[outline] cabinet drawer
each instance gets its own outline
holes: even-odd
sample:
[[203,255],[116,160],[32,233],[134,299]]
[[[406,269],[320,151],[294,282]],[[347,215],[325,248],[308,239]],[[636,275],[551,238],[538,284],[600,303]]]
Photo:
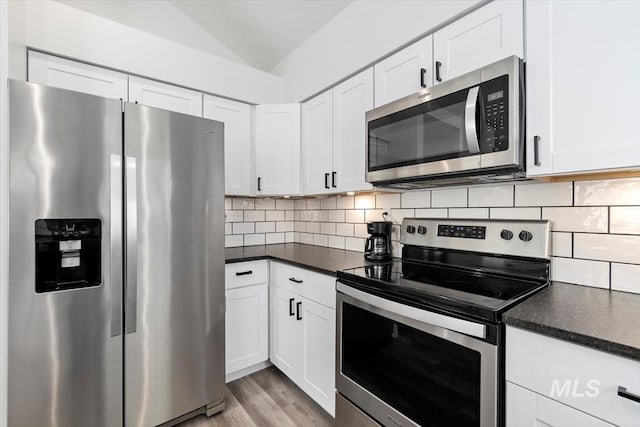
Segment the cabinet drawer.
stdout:
[[270,275],[270,284],[283,288],[316,302],[331,308],[335,309],[335,300],[336,296],[335,285],[336,277],[318,273],[302,268],[296,267],[286,264],[271,262]]
[[268,260],[259,260],[257,261],[252,261],[236,263],[226,264],[225,269],[225,289],[230,289],[268,282]]
[[640,394],[640,362],[599,351],[575,344],[508,326],[506,338],[506,379],[514,383],[547,397],[617,425],[624,426],[638,426],[640,422],[640,403],[618,396],[618,386],[626,387],[629,393]]

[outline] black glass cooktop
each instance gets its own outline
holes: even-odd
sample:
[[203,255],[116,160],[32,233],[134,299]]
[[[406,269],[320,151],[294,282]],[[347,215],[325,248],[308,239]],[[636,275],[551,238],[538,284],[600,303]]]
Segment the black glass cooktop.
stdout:
[[338,279],[358,289],[417,307],[458,314],[496,322],[500,320],[500,314],[516,303],[543,288],[549,283],[545,278],[524,278],[511,275],[457,267],[451,267],[436,263],[431,264],[421,262],[399,261],[389,263],[370,265],[338,272]]

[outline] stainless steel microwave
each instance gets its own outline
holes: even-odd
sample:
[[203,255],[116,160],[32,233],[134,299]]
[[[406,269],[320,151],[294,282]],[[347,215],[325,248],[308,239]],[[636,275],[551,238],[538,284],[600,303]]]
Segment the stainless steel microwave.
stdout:
[[524,73],[522,60],[514,55],[492,64],[377,108],[366,113],[367,128],[366,181],[375,185],[410,189],[440,184],[452,184],[517,179],[524,178]]

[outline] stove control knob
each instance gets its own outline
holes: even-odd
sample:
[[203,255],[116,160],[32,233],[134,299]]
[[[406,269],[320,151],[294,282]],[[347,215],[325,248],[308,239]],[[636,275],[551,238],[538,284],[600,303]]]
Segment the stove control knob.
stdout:
[[528,242],[532,240],[533,238],[533,236],[531,232],[523,230],[519,234],[519,239],[525,242]]
[[406,232],[411,234],[415,233],[416,230],[415,226],[411,225],[407,225],[406,230]]
[[418,226],[417,231],[420,234],[424,234],[422,235],[426,234],[427,230],[426,227],[422,226]]
[[503,229],[500,235],[502,239],[507,240],[511,240],[513,237],[513,232],[507,229]]

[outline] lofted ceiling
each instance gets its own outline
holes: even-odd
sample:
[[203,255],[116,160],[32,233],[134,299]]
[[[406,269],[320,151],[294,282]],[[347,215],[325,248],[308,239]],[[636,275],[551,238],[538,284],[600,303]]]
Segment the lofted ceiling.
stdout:
[[269,72],[289,54],[352,2],[351,0],[57,0],[62,3],[143,31],[199,49],[230,60],[242,63]]

